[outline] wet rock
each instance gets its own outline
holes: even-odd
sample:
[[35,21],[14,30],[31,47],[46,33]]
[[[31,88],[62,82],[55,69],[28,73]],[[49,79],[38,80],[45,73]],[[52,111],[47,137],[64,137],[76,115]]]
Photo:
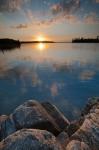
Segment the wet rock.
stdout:
[[[71,142],[74,143],[74,147],[76,147],[78,148],[75,149],[78,150],[80,149],[79,146],[77,147],[77,145],[78,145],[82,143],[82,142],[89,147],[90,150],[99,150],[99,100],[97,99],[96,98],[94,102],[94,100],[90,102],[88,106],[87,104],[87,109],[84,110],[86,110],[83,116],[84,118],[84,120],[82,124],[78,130],[70,137],[70,142],[68,146],[67,145],[67,150],[72,150],[74,148],[72,148],[70,149],[69,146]],[[77,143],[75,144],[76,143],[72,141],[74,140],[79,141],[78,144]],[[89,113],[88,111],[89,109]],[[73,143],[72,146],[73,147]]]
[[0,141],[9,135],[16,131],[15,125],[13,120],[11,116],[2,115],[1,117],[0,115]]
[[[60,133],[69,123],[69,121],[60,113],[56,107],[52,105],[47,103],[43,104],[38,103],[37,101],[31,100],[24,103],[24,104],[19,106],[14,112],[12,115],[13,119],[15,123],[17,131],[18,130],[24,128],[30,128],[43,129],[51,132],[55,134],[56,135]],[[59,122],[63,123],[62,124],[61,126]],[[51,107],[52,111],[50,109]]]
[[20,130],[9,136],[4,140],[0,143],[0,150],[62,150],[62,149],[61,145],[57,142],[55,136],[54,136],[50,133],[46,131],[42,130],[30,129],[24,129]]

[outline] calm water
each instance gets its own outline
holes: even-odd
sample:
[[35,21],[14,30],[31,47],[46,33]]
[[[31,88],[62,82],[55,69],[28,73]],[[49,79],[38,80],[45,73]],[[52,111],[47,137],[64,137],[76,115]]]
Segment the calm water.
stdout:
[[74,119],[78,117],[80,113],[80,111],[87,102],[87,98],[95,96],[99,96],[99,44],[70,44],[72,43],[65,44],[61,44],[28,44],[22,45],[20,49],[16,49],[11,51],[0,52],[0,114],[8,114],[12,112],[16,107],[21,104],[25,101],[31,99],[35,99],[39,101],[39,102],[48,101],[54,104],[70,119]]

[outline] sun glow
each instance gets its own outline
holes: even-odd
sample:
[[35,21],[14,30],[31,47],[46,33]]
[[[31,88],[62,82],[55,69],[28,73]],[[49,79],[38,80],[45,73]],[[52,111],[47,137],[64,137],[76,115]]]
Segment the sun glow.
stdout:
[[45,41],[48,41],[47,37],[43,35],[39,34],[41,35],[37,34],[39,35],[34,39],[39,42],[36,44],[36,48],[41,51],[42,51],[48,48],[48,44],[45,43]]
[[47,38],[42,35],[40,35],[37,37],[37,41],[45,41],[46,39]]
[[39,50],[44,50],[46,46],[45,45],[44,43],[39,43],[37,46]]

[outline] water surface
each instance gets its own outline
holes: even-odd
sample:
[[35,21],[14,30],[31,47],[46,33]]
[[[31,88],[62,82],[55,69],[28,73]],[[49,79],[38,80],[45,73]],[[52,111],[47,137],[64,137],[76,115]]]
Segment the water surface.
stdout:
[[40,101],[38,102],[48,101],[54,104],[70,119],[74,119],[78,117],[83,107],[87,102],[87,98],[95,96],[99,96],[99,44],[82,44],[62,43],[58,43],[44,44],[41,43],[37,44],[26,44],[22,45],[20,49],[15,49],[12,51],[0,51],[0,114],[8,114],[12,112],[17,106],[21,104],[25,101],[30,99],[34,99]]

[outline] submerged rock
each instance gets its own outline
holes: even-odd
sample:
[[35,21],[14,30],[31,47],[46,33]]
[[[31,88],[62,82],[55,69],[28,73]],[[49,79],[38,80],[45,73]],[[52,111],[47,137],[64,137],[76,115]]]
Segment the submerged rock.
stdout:
[[20,130],[9,136],[4,140],[0,143],[0,150],[62,150],[62,149],[61,145],[57,142],[55,136],[54,136],[50,133],[46,131],[42,130],[30,129],[24,129]]

